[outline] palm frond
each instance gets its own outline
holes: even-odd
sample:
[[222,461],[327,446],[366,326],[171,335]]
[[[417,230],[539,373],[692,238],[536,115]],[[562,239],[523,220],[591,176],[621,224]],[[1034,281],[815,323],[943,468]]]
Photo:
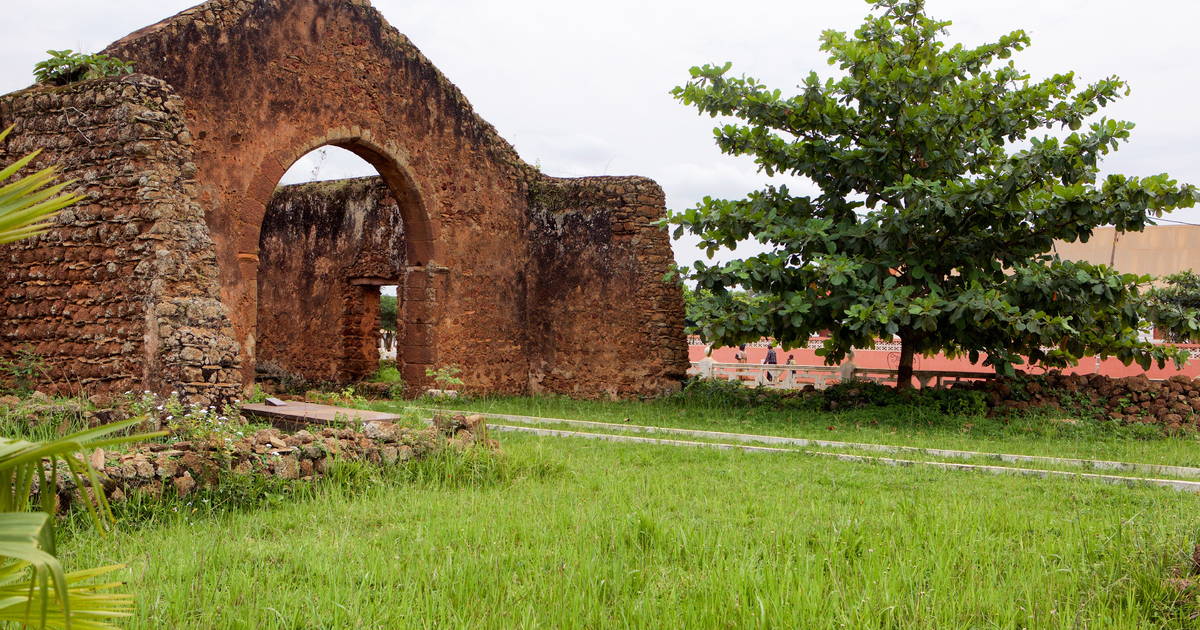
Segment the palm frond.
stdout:
[[[51,166],[11,182],[5,183],[31,162],[41,151],[35,151],[0,170],[0,244],[28,238],[44,231],[50,226],[50,219],[62,209],[83,199],[80,194],[60,194],[72,182],[54,183],[59,173],[58,166]],[[0,143],[4,140],[12,130],[11,126],[0,133]]]

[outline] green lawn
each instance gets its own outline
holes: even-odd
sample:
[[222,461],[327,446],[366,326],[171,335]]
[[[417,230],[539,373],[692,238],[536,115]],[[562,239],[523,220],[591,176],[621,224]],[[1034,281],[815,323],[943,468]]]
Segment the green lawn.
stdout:
[[1198,535],[1200,496],[1161,489],[1114,487],[1090,482],[1001,477],[924,469],[905,469],[804,458],[502,434],[505,454],[497,467],[462,467],[450,478],[431,464],[417,480],[399,470],[373,485],[351,480],[325,484],[315,495],[259,509],[212,514],[202,503],[95,542],[87,535],[65,542],[68,567],[127,561],[130,589],[138,594],[138,617],[130,628],[1192,628],[1186,615],[1197,610],[1164,583],[1172,567],[1184,566]]
[[504,397],[445,401],[387,402],[372,403],[373,408],[399,410],[411,405],[441,405],[459,409],[560,418],[773,435],[841,441],[1078,458],[1103,459],[1153,464],[1200,467],[1200,432],[1173,437],[1163,436],[1157,426],[1139,425],[1124,427],[1083,419],[1057,417],[1049,415],[1009,419],[946,416],[921,408],[901,406],[859,408],[841,413],[751,406],[736,408],[694,400],[685,402],[669,398],[645,402],[583,401],[557,397]]

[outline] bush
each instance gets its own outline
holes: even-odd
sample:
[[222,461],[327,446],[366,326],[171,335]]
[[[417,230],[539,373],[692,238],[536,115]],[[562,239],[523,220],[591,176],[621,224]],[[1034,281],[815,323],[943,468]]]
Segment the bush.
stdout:
[[946,415],[965,417],[977,417],[985,415],[988,411],[987,398],[982,392],[963,389],[931,389],[921,389],[915,396],[920,406],[934,409]]
[[375,375],[370,379],[372,382],[393,383],[403,383],[403,378],[398,368],[393,360],[380,361],[380,366]]
[[118,76],[133,73],[133,64],[102,54],[90,54],[76,53],[70,50],[49,50],[50,58],[36,64],[34,74],[38,83],[57,85],[66,85],[80,81],[110,76]]
[[965,389],[925,389],[900,392],[890,387],[870,381],[854,380],[837,383],[823,390],[780,390],[758,387],[752,388],[743,386],[740,382],[721,379],[690,379],[682,390],[670,398],[681,403],[718,407],[737,408],[760,406],[809,410],[840,411],[869,407],[905,406],[933,410],[945,415],[961,417],[980,417],[988,412],[987,397],[983,392]]
[[824,399],[823,407],[827,410],[833,410],[871,406],[886,406],[905,402],[906,395],[902,395],[893,388],[870,381],[848,380],[832,385],[821,392]]
[[671,395],[669,399],[682,404],[694,404],[713,407],[750,407],[764,405],[785,408],[795,408],[819,409],[821,404],[820,392],[795,390],[777,390],[761,387],[745,387],[740,382],[721,379],[708,379],[692,378],[687,381],[681,391]]
[[7,383],[9,390],[19,394],[31,392],[36,384],[45,373],[45,358],[33,351],[31,346],[25,345],[15,351],[11,359],[0,359],[0,372]]

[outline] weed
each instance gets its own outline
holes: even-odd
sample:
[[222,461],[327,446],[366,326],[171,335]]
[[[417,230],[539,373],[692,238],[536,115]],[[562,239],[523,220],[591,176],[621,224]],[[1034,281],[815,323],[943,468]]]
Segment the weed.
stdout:
[[140,394],[127,393],[124,406],[131,416],[146,416],[153,426],[167,429],[173,439],[188,440],[232,439],[241,437],[246,433],[247,424],[236,407],[230,403],[219,409],[214,406],[182,403],[175,391],[164,398],[148,390]]
[[402,382],[403,378],[394,359],[385,359],[380,361],[379,366],[376,372],[369,380],[372,382]]
[[249,394],[246,399],[246,402],[253,403],[263,403],[269,396],[258,383],[254,383]]
[[438,384],[440,389],[447,390],[463,385],[464,381],[457,376],[461,373],[461,368],[456,365],[452,364],[440,367],[436,369],[432,368],[426,368],[426,376],[431,378]]
[[109,76],[117,76],[133,73],[133,64],[102,54],[92,54],[76,53],[70,50],[48,50],[49,58],[35,64],[34,74],[38,83],[57,85],[66,85],[80,81]]
[[11,359],[0,359],[0,373],[10,385],[10,390],[20,393],[27,393],[33,390],[35,385],[45,373],[45,358],[36,353],[30,345],[24,345],[14,352]]
[[352,385],[348,385],[338,390],[332,391],[310,390],[305,393],[305,399],[311,402],[339,406],[360,406],[366,404],[366,399],[362,396],[358,394]]

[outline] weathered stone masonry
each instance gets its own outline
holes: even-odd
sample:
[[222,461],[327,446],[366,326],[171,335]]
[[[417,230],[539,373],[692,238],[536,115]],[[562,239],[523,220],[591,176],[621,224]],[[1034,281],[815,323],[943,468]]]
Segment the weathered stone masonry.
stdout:
[[41,236],[4,247],[0,254],[4,262],[0,337],[5,355],[26,346],[47,359],[49,387],[59,390],[122,391],[136,388],[177,389],[196,401],[230,396],[240,390],[238,350],[216,286],[217,264],[201,208],[193,201],[190,178],[195,173],[180,101],[160,79],[137,75],[51,89],[30,90],[0,98],[0,125],[17,124],[7,143],[0,147],[0,162],[8,162],[35,149],[45,150],[38,163],[59,163],[85,199],[59,215],[56,228]]
[[[58,388],[183,390],[190,399],[224,398],[249,381],[259,360],[265,358],[349,379],[371,363],[366,343],[377,283],[400,284],[401,366],[409,383],[422,386],[428,366],[459,364],[470,388],[501,392],[549,391],[585,395],[651,394],[672,388],[687,367],[680,296],[662,277],[671,258],[667,235],[652,223],[664,213],[661,190],[641,178],[552,179],[527,166],[422,54],[363,0],[213,0],[122,39],[106,51],[133,62],[141,74],[59,88],[37,88],[0,97],[0,125],[17,124],[0,160],[44,147],[43,160],[62,164],[89,199],[60,217],[60,228],[45,236],[0,250],[8,264],[0,291],[0,353],[11,353],[24,342],[49,359]],[[304,240],[290,242],[297,257],[333,252],[338,264],[294,287],[303,265],[288,267],[268,212],[280,176],[300,156],[325,144],[350,149],[374,165],[381,175],[372,203],[358,209],[372,227],[336,244],[321,241],[315,212],[333,212],[338,193],[311,196]],[[340,312],[319,337],[298,318],[262,321],[289,292],[309,308]],[[310,348],[311,364],[282,340]]]
[[317,382],[367,377],[378,369],[378,332],[379,285],[403,285],[407,273],[403,223],[398,207],[384,183],[377,177],[283,187],[273,197],[262,228],[258,285],[257,351],[259,366],[270,372],[288,372]]

